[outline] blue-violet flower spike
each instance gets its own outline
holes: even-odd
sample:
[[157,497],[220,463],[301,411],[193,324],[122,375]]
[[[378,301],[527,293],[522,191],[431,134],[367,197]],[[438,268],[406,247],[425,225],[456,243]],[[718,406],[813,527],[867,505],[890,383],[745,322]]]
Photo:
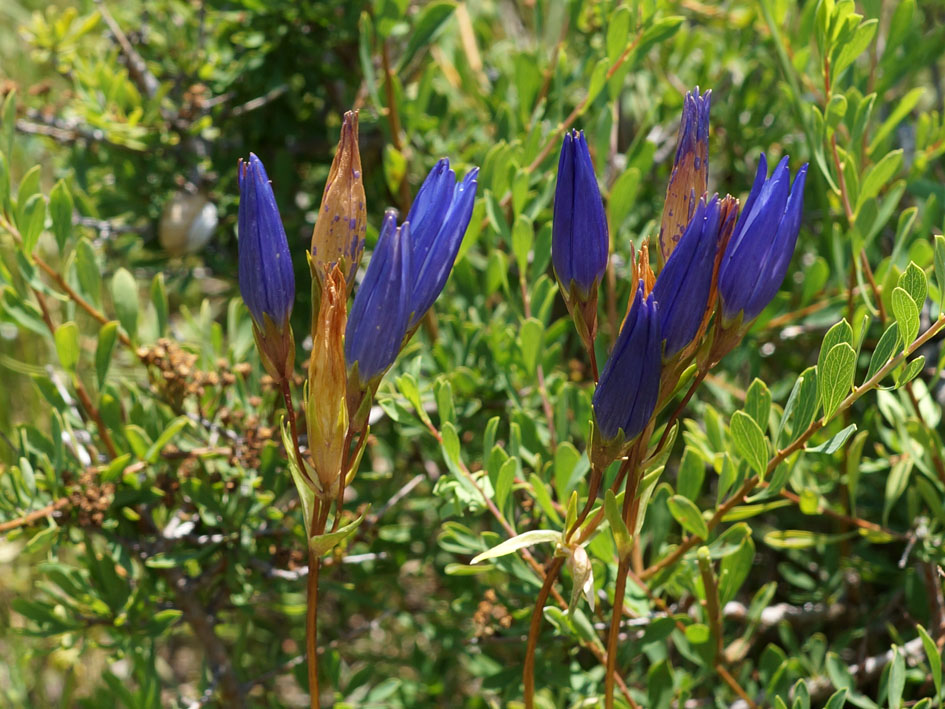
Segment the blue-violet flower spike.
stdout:
[[564,137],[559,162],[553,212],[552,257],[555,271],[567,298],[574,285],[580,298],[587,299],[596,294],[596,289],[606,269],[609,247],[607,222],[597,180],[583,132],[572,131]]
[[658,307],[652,295],[645,297],[641,281],[632,306],[598,382],[592,401],[597,427],[604,440],[612,440],[618,437],[621,430],[626,441],[632,440],[643,430],[653,413],[659,392],[661,367],[661,340]]
[[436,164],[423,183],[405,220],[410,225],[411,255],[411,273],[410,316],[407,329],[413,330],[440,294],[448,278],[472,214],[477,187],[478,168],[471,169],[458,184],[448,159],[444,158]]
[[721,262],[718,287],[722,302],[723,321],[730,322],[742,311],[745,324],[754,319],[772,299],[782,283],[795,248],[803,207],[803,196],[808,165],[804,164],[798,171],[791,186],[787,155],[781,160],[771,177],[767,179],[767,162],[762,153],[754,183]]
[[276,203],[272,187],[263,164],[256,155],[251,153],[248,161],[240,160],[238,171],[240,195],[238,215],[239,286],[241,294],[258,328],[265,331],[265,316],[269,317],[278,330],[284,330],[288,322],[295,296],[294,273],[285,231]]
[[410,279],[411,267],[410,226],[408,222],[396,227],[396,210],[387,210],[379,237],[363,280],[357,291],[347,322],[345,334],[345,359],[349,369],[358,363],[358,380],[364,385],[385,372],[392,365],[400,350],[410,311]]
[[700,201],[686,230],[657,278],[653,291],[653,297],[658,303],[662,337],[665,341],[664,359],[669,359],[689,344],[697,332],[704,316],[711,287],[712,277],[717,250],[720,219],[720,205],[718,197],[714,196],[707,205],[704,199]]
[[708,176],[708,146],[711,91],[706,91],[700,96],[698,87],[686,95],[678,134],[673,168],[667,189],[659,236],[659,251],[661,263],[666,263],[682,237],[698,201],[706,191]]

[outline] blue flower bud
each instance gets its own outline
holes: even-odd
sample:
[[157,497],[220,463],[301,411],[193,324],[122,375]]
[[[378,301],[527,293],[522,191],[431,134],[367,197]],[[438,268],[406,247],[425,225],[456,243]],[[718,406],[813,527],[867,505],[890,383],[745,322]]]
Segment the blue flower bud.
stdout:
[[552,256],[555,271],[567,298],[574,286],[579,297],[586,300],[594,294],[606,268],[609,249],[608,228],[600,191],[583,132],[573,131],[565,135],[559,160],[553,215]]
[[387,210],[379,237],[363,280],[357,291],[347,322],[345,334],[345,359],[349,369],[357,364],[358,379],[364,385],[385,372],[393,363],[400,350],[410,313],[411,274],[410,225],[406,222],[400,227],[396,226],[396,210]]
[[661,339],[658,307],[652,295],[645,297],[641,281],[629,313],[618,336],[616,343],[599,379],[592,401],[597,428],[605,441],[617,438],[622,430],[624,440],[629,441],[636,437],[645,427],[653,413],[659,395],[661,367]]
[[721,262],[718,287],[722,302],[723,321],[730,322],[742,311],[745,324],[754,319],[772,299],[781,285],[794,251],[801,219],[807,163],[799,169],[791,186],[787,155],[782,159],[771,177],[767,179],[767,162],[762,153],[755,180],[744,209],[736,225]]
[[707,189],[709,120],[711,91],[706,91],[701,97],[697,86],[694,91],[686,94],[677,141],[673,168],[667,189],[659,236],[659,252],[661,263],[666,263],[679,242],[689,222],[698,201]]
[[717,249],[720,220],[720,205],[718,197],[714,196],[707,205],[705,199],[700,200],[689,224],[656,280],[652,295],[658,304],[662,337],[665,341],[664,358],[669,359],[692,341],[704,317],[712,282],[712,278]]
[[294,272],[285,232],[269,179],[262,163],[256,155],[251,153],[248,161],[240,160],[238,171],[240,195],[238,215],[239,284],[241,294],[258,328],[265,330],[265,315],[269,318],[278,330],[285,330],[292,309],[295,296]]
[[470,170],[461,182],[457,183],[447,158],[439,160],[426,178],[411,207],[406,220],[410,225],[412,262],[409,330],[414,329],[439,295],[446,283],[471,217],[477,188],[478,167]]

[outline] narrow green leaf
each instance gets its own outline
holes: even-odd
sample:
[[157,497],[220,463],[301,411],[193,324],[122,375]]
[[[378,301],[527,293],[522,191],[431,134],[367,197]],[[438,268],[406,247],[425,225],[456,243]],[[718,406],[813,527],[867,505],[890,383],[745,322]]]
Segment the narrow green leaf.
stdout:
[[129,424],[124,427],[124,431],[125,437],[135,457],[141,460],[146,460],[147,451],[150,448],[151,442],[146,432],[140,426],[133,424]]
[[902,166],[903,156],[903,151],[899,149],[886,154],[881,160],[869,168],[864,175],[857,201],[857,212],[867,199],[877,196],[882,188],[896,175]]
[[417,54],[421,50],[426,47],[443,24],[454,12],[456,5],[452,2],[436,2],[428,5],[421,11],[409,35],[407,47],[399,62],[399,68],[406,67]]
[[893,646],[893,658],[888,677],[887,690],[888,706],[892,709],[900,709],[902,702],[902,695],[905,684],[905,662],[899,647]]
[[94,248],[87,238],[81,238],[76,245],[74,263],[80,289],[94,305],[101,305],[101,271]]
[[0,150],[0,210],[9,210],[10,206],[11,188],[10,173],[6,155]]
[[777,549],[805,549],[824,544],[833,544],[855,535],[855,532],[831,535],[813,532],[806,530],[790,530],[773,531],[764,535],[763,539],[766,544]]
[[934,264],[935,278],[938,291],[938,297],[939,313],[945,312],[945,236],[937,234],[934,238]]
[[705,462],[694,450],[687,446],[684,451],[677,475],[676,485],[678,493],[694,501],[698,498],[705,476]]
[[768,427],[768,419],[772,400],[772,396],[766,384],[760,379],[756,378],[752,382],[747,391],[744,409],[755,421],[764,432]]
[[888,117],[879,128],[873,134],[873,138],[868,148],[868,153],[871,155],[876,151],[886,138],[911,111],[917,104],[926,89],[919,87],[911,90],[903,97],[891,112]]
[[54,336],[57,353],[61,364],[65,370],[74,373],[76,369],[80,351],[79,346],[79,334],[78,327],[75,322],[70,321],[60,325],[56,330]]
[[818,373],[818,379],[820,386],[824,420],[829,420],[852,388],[855,373],[856,353],[850,345],[844,342],[834,346],[828,353],[824,361],[823,371]]
[[528,218],[521,214],[516,217],[512,231],[512,249],[519,271],[521,277],[527,277],[528,259],[531,250],[534,235],[532,223]]
[[[286,461],[302,505],[303,521],[307,537],[311,537],[311,524],[313,517],[316,499],[315,492],[309,485],[305,477],[306,472],[312,480],[317,480],[314,476],[314,471],[308,470],[304,473],[298,466],[298,462],[294,453],[295,445],[292,439],[289,427],[283,418],[281,425],[283,447],[287,452]],[[303,458],[303,463],[306,464]]]
[[921,355],[916,358],[904,366],[896,379],[896,389],[900,388],[915,378],[923,370],[925,363],[925,356]]
[[901,344],[900,333],[898,325],[894,323],[888,327],[879,340],[871,358],[867,373],[864,379],[864,383],[872,379],[879,370],[888,363],[891,358],[896,354],[899,349]]
[[818,358],[817,368],[819,377],[821,378],[826,357],[832,348],[841,343],[853,344],[853,331],[851,326],[845,318],[829,329],[825,335],[821,347]]
[[623,52],[627,45],[628,39],[631,35],[630,29],[631,19],[631,14],[628,7],[621,5],[611,14],[607,25],[606,44],[607,58],[613,64]]
[[138,296],[136,280],[126,268],[119,268],[113,276],[111,290],[114,308],[121,326],[132,339],[137,335],[138,305]]
[[541,509],[555,525],[564,526],[561,518],[554,506],[549,491],[544,482],[537,474],[532,473],[528,478],[535,500]]
[[846,441],[857,429],[856,424],[851,424],[833,436],[827,441],[817,446],[804,448],[808,452],[815,452],[830,455],[834,453],[841,448]]
[[542,323],[535,318],[528,318],[523,323],[520,330],[519,340],[523,358],[523,362],[527,371],[530,375],[534,375],[537,369],[537,365],[543,348],[544,327]]
[[60,253],[64,251],[65,246],[72,232],[73,199],[67,185],[63,180],[59,180],[53,188],[50,194],[49,209],[52,220],[52,228]]
[[2,112],[2,120],[0,120],[0,149],[6,155],[11,157],[13,153],[16,117],[16,107],[17,99],[15,88],[8,93],[4,102]]
[[[819,406],[817,375],[816,368],[810,367],[802,372],[797,379],[786,403],[776,436],[778,446],[782,447],[792,441],[797,439],[810,425],[816,417]],[[792,421],[791,427],[787,428],[788,421]]]
[[614,539],[619,558],[625,558],[632,548],[632,539],[629,531],[623,519],[614,494],[612,490],[608,489],[605,496],[604,509],[606,518],[610,526]]
[[145,460],[150,463],[156,463],[164,447],[170,443],[183,429],[190,425],[190,419],[186,416],[179,416],[171,421],[149,448],[145,456]]
[[921,625],[917,625],[916,627],[921,640],[929,663],[936,692],[936,696],[940,696],[942,689],[942,660],[941,655],[935,642]]
[[117,339],[118,330],[118,325],[117,321],[110,321],[102,326],[99,332],[97,346],[95,356],[95,363],[98,386],[100,390],[104,385],[111,362],[113,350]]
[[841,709],[845,706],[848,689],[846,688],[841,688],[829,697],[823,709]]
[[709,531],[706,522],[695,503],[681,495],[674,495],[667,500],[668,507],[674,519],[688,532],[704,540],[708,539]]
[[46,204],[44,196],[40,194],[33,194],[26,201],[24,205],[17,210],[17,227],[22,238],[22,248],[24,253],[28,255],[34,251],[45,222],[46,210]]
[[630,167],[619,176],[611,189],[607,204],[611,227],[614,231],[621,226],[633,207],[641,183],[642,173],[638,167]]
[[863,448],[868,436],[868,431],[863,431],[857,434],[849,448],[845,461],[846,471],[846,482],[850,503],[850,508],[855,514],[856,506],[856,501],[860,471],[860,462]]
[[609,64],[607,58],[600,58],[596,64],[590,76],[585,104],[590,105],[605,86],[607,72],[609,68]]
[[767,440],[762,430],[751,416],[741,411],[733,413],[730,424],[730,428],[736,451],[758,475],[763,477],[766,471],[769,456]]
[[899,327],[900,337],[906,347],[913,342],[917,335],[920,325],[919,310],[909,293],[905,290],[897,286],[892,292],[891,301],[892,310]]
[[356,519],[333,532],[320,535],[312,535],[309,539],[309,547],[316,556],[321,557],[328,553],[337,546],[354,533],[360,525],[364,518],[363,514]]
[[507,458],[502,464],[499,470],[495,487],[495,492],[496,504],[500,510],[504,509],[505,503],[511,491],[515,476],[518,471],[518,462],[516,458]]
[[158,272],[152,280],[150,291],[151,301],[155,311],[157,323],[158,337],[166,335],[169,315],[169,307],[163,273]]
[[571,491],[572,477],[583,456],[570,441],[562,441],[554,452],[553,469],[553,475],[555,491],[560,500],[566,499]]
[[897,285],[908,293],[913,300],[920,311],[924,305],[928,294],[928,282],[924,271],[911,261],[906,269],[900,276]]
[[557,543],[561,538],[560,531],[539,529],[540,530],[531,530],[506,540],[490,549],[479,554],[470,561],[471,566],[487,559],[496,558],[513,553],[520,549],[543,543]]

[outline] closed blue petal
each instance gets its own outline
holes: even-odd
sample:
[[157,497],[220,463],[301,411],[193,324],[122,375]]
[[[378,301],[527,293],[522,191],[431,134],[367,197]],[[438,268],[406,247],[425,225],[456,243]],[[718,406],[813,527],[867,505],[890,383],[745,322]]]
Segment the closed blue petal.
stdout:
[[606,269],[609,246],[609,239],[605,212],[596,177],[583,132],[574,131],[565,136],[560,157],[555,195],[552,238],[552,257],[557,277],[567,291],[574,283],[583,297],[588,297],[599,282]]
[[807,166],[800,168],[792,188],[787,156],[781,160],[771,177],[766,179],[766,162],[763,154],[757,174],[746,204],[721,262],[718,285],[723,307],[723,318],[730,321],[741,312],[746,323],[757,316],[774,296],[781,284],[794,251],[801,218]]
[[410,321],[407,326],[408,330],[418,323],[439,296],[448,279],[471,217],[476,198],[477,178],[480,168],[472,168],[459,184],[454,183],[452,170],[448,170],[450,195],[442,200],[447,208],[444,213],[438,230],[428,244],[421,245],[416,235],[416,230],[411,221],[411,233],[414,239],[413,256],[413,291],[410,298]]
[[359,379],[365,384],[387,370],[393,363],[400,349],[409,313],[410,227],[406,222],[400,227],[396,227],[396,212],[389,210],[385,215],[380,235],[363,280],[357,291],[348,319],[345,336],[345,357],[349,369],[357,362]]
[[709,295],[718,242],[720,212],[719,200],[716,195],[706,206],[705,201],[700,201],[687,228],[656,281],[652,294],[659,307],[661,332],[665,341],[664,358],[670,358],[691,342],[703,319]]
[[293,306],[295,294],[294,272],[285,232],[268,176],[262,163],[257,156],[251,153],[248,161],[240,163],[238,174],[240,197],[238,216],[239,257],[238,272],[241,295],[257,325],[262,327],[266,315],[280,328],[285,327]]
[[795,178],[783,217],[764,261],[764,267],[745,308],[745,319],[754,319],[773,298],[782,284],[795,249],[802,214],[804,189],[806,182],[807,164],[800,168]]
[[614,439],[622,429],[626,439],[631,440],[643,430],[653,413],[659,392],[661,363],[661,339],[658,309],[653,297],[644,298],[641,283],[628,316],[619,334],[617,341],[600,377],[592,401],[598,429],[606,440]]

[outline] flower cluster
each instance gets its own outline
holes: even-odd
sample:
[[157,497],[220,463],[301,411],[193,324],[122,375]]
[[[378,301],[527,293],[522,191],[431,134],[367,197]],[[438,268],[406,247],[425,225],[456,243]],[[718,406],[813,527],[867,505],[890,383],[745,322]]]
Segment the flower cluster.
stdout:
[[[311,333],[313,348],[309,366],[307,408],[309,459],[299,461],[300,474],[315,493],[332,500],[349,472],[348,448],[354,438],[364,439],[371,400],[382,378],[445,286],[471,217],[476,192],[478,168],[474,168],[459,182],[447,159],[440,160],[426,178],[405,220],[398,226],[395,210],[386,211],[374,251],[349,312],[346,300],[354,284],[365,241],[366,213],[356,114],[350,111],[344,118],[339,144],[328,178],[308,254],[312,280],[313,307]],[[290,318],[295,297],[295,283],[290,250],[269,179],[260,159],[253,154],[239,166],[239,277],[241,294],[250,312],[261,360],[287,396],[295,349]]]
[[[686,95],[659,236],[658,262],[661,267],[654,279],[645,242],[638,261],[630,258],[634,286],[627,314],[596,387],[592,401],[595,420],[594,459],[600,466],[615,458],[650,425],[655,411],[671,394],[683,370],[695,360],[706,371],[731,349],[778,291],[792,257],[800,225],[807,165],[800,167],[792,185],[786,156],[768,179],[764,154],[740,218],[736,199],[707,194],[710,90],[700,95],[698,88]],[[596,320],[597,289],[606,267],[609,242],[603,204],[584,135],[576,132],[564,136],[555,195],[552,249],[555,272],[579,333],[592,351]]]

